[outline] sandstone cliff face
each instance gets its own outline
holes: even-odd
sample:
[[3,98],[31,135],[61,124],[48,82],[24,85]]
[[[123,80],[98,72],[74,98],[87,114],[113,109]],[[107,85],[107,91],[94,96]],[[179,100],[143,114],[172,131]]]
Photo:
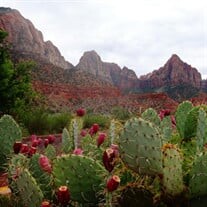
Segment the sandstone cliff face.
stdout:
[[122,90],[130,90],[137,86],[138,79],[134,71],[129,69],[125,66],[122,70],[117,64],[113,63],[103,62],[98,54],[94,51],[89,51],[84,53],[76,67],[77,70],[82,71],[89,73],[93,75],[98,79],[103,80],[112,84],[116,86]]
[[64,69],[72,68],[73,66],[69,62],[65,61],[64,57],[60,53],[57,47],[54,46],[51,41],[44,42],[42,33],[36,29],[32,23],[28,20],[23,17],[18,11],[13,9],[0,7],[0,28],[8,32],[9,33],[8,37],[8,41],[12,44],[12,50],[22,57],[27,58],[27,57],[37,59],[41,59],[42,61],[49,62],[55,65]]
[[198,89],[202,88],[201,87],[201,75],[197,70],[186,63],[183,62],[178,56],[174,54],[167,62],[164,66],[159,69],[154,71],[151,73],[141,77],[141,86],[144,87],[154,88],[158,88],[166,86],[173,86],[185,84],[190,85]]

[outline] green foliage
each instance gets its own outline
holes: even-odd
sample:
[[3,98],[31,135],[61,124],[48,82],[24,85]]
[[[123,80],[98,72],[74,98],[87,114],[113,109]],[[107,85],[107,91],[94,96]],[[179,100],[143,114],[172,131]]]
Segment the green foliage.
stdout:
[[8,35],[4,32],[5,31],[0,30],[0,95],[1,99],[0,112],[5,113],[10,113],[14,114],[18,116],[17,112],[21,111],[25,108],[29,108],[31,106],[32,102],[36,95],[33,90],[31,83],[31,79],[30,72],[32,68],[33,68],[35,64],[31,62],[20,62],[16,64],[14,64],[11,60],[9,56],[7,43],[6,42],[4,38]]
[[117,107],[119,106],[115,107],[112,109],[112,115],[114,118],[115,119],[122,120],[120,121],[125,121],[131,117],[132,115],[128,110],[122,107]]
[[64,127],[66,127],[70,121],[71,117],[71,114],[69,113],[64,112],[62,113],[51,114],[48,112],[43,108],[35,108],[33,109],[25,112],[22,118],[23,125],[27,128],[30,134],[44,134],[61,133]]
[[106,115],[96,114],[92,114],[88,115],[85,115],[83,118],[83,128],[89,128],[95,123],[99,124],[100,127],[104,128],[108,128],[110,124],[110,120],[109,117],[105,116]]

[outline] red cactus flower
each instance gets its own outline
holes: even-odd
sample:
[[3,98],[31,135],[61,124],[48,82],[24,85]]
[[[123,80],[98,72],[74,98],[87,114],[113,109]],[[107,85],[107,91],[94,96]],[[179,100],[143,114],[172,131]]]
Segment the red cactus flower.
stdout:
[[76,109],[76,115],[80,117],[84,116],[86,112],[85,109],[81,108],[80,107],[77,111]]
[[17,154],[20,152],[22,146],[22,142],[20,141],[16,141],[13,146],[14,153]]
[[50,202],[48,201],[44,201],[41,203],[41,207],[51,207]]
[[110,172],[112,171],[115,165],[115,161],[116,155],[115,157],[115,152],[112,148],[108,148],[104,151],[103,156],[103,163],[107,171],[108,170]]
[[51,173],[52,169],[52,167],[50,163],[50,160],[46,157],[48,156],[41,155],[39,158],[39,164],[43,171],[50,173]]
[[81,148],[77,148],[73,150],[73,154],[78,155],[82,155],[83,154],[83,150]]
[[48,139],[44,139],[44,145],[46,149],[47,145],[48,147],[49,141]]
[[29,148],[28,144],[22,144],[21,146],[20,153],[24,154],[28,154],[29,150]]
[[61,186],[58,188],[57,197],[58,201],[61,205],[65,206],[69,203],[70,199],[70,193],[67,187],[68,186]]
[[110,192],[114,191],[118,188],[120,181],[120,180],[119,176],[113,175],[107,182],[107,190]]
[[49,140],[49,144],[50,144],[54,143],[55,139],[56,139],[54,135],[48,135],[47,138]]
[[99,133],[99,135],[97,139],[97,146],[99,147],[105,140],[107,135],[105,134],[107,133]]
[[85,137],[87,135],[87,131],[85,130],[81,130],[80,136],[81,135],[83,137]]

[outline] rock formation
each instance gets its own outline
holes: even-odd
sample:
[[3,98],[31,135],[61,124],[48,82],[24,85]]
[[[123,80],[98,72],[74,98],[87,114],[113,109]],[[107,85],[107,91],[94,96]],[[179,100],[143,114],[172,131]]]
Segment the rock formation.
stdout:
[[69,62],[65,61],[64,57],[60,53],[57,47],[52,44],[52,42],[48,41],[44,42],[42,33],[36,29],[32,23],[28,20],[23,17],[17,10],[8,8],[0,7],[0,28],[8,32],[8,40],[12,45],[12,50],[14,53],[18,53],[19,56],[24,58],[35,59],[35,60],[40,59],[43,61],[51,63],[55,65],[64,69],[68,69],[74,67]]

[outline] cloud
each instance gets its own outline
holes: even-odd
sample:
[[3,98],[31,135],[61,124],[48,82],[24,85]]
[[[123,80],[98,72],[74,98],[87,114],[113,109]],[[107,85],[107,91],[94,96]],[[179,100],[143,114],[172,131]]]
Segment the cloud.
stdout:
[[24,17],[29,19],[34,23],[35,27],[43,32],[44,40],[51,40],[59,49],[66,59],[76,65],[84,51],[89,50],[96,50],[104,61],[114,62],[120,65],[121,67],[126,66],[135,70],[138,76],[149,72],[162,66],[172,54],[176,53],[180,56],[182,60],[197,68],[201,72],[203,76],[207,76],[207,43],[206,39],[207,35],[207,18],[204,10],[207,6],[206,1],[182,0],[167,1],[165,0],[130,0],[126,1],[122,0],[82,0],[39,1],[3,0],[3,6],[8,6],[18,9]]

